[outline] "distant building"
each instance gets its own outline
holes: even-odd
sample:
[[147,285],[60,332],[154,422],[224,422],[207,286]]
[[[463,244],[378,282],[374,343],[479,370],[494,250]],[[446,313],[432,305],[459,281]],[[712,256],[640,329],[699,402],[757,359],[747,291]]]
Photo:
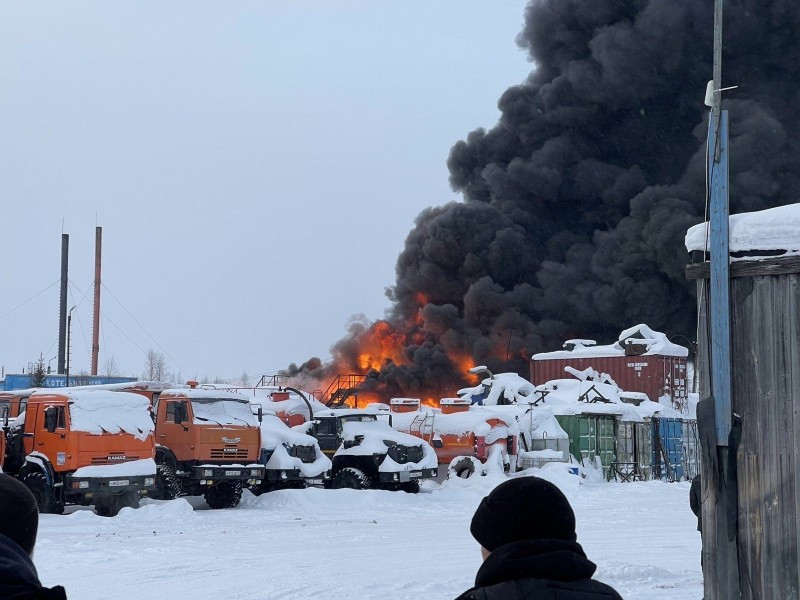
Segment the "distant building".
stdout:
[[622,332],[614,344],[598,346],[594,340],[568,340],[564,345],[565,350],[534,354],[531,363],[531,381],[537,386],[556,379],[563,379],[574,370],[583,371],[590,368],[610,376],[622,390],[647,394],[650,400],[664,404],[684,414],[688,411],[687,361],[688,349],[669,341],[665,334],[654,331],[645,325],[641,324]]
[[[75,386],[108,384],[115,383],[124,383],[137,381],[139,379],[134,377],[99,376],[85,375],[70,375],[69,380],[70,387]],[[32,378],[32,374],[6,374],[5,379],[0,380],[0,390],[5,391],[9,391],[21,389],[27,389],[31,387]],[[45,388],[62,388],[67,386],[66,376],[62,374],[49,374],[45,376]]]

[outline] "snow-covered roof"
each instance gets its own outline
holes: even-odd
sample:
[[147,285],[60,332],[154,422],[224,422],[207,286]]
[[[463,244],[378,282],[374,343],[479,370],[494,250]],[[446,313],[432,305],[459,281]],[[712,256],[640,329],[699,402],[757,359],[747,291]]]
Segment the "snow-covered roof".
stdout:
[[[729,243],[731,252],[764,251],[776,251],[780,256],[800,255],[800,203],[796,203],[755,212],[734,214],[729,216]],[[709,251],[710,238],[708,234],[709,223],[705,222],[691,227],[686,234],[685,243],[688,251]]]
[[35,392],[31,397],[50,396],[54,395],[65,396],[70,403],[70,428],[74,431],[79,431],[98,435],[105,434],[128,433],[143,441],[154,431],[154,424],[150,414],[148,399],[138,394],[105,390],[77,390],[70,388],[56,390]]
[[233,400],[249,404],[250,398],[241,394],[236,393],[224,390],[212,389],[180,389],[170,388],[161,393],[161,398],[177,397],[191,399],[222,399]]
[[616,343],[608,345],[594,346],[577,345],[571,350],[564,350],[533,354],[533,360],[544,360],[578,358],[608,357],[625,356],[624,345],[628,339],[628,343],[645,345],[648,349],[641,355],[654,355],[688,357],[688,349],[675,343],[670,342],[665,334],[653,330],[645,324],[639,324],[621,332]]

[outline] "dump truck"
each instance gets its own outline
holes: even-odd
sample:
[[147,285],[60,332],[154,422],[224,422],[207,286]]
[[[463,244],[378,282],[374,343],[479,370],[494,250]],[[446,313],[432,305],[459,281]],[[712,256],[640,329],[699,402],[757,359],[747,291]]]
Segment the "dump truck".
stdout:
[[40,513],[61,514],[67,504],[94,505],[97,513],[104,516],[115,516],[123,506],[136,507],[141,494],[154,489],[156,476],[154,429],[149,410],[149,402],[137,395],[112,393],[107,391],[77,391],[65,389],[58,391],[38,391],[27,396],[25,409],[12,421],[7,421],[4,470],[24,483],[35,497]]
[[[172,499],[182,495],[203,495],[209,507],[216,509],[236,507],[241,499],[243,487],[259,485],[265,476],[265,466],[259,462],[261,448],[259,422],[253,414],[248,397],[225,391],[188,388],[163,390],[158,393],[154,408],[157,474],[155,491],[150,495],[158,499]],[[133,391],[148,396],[145,390]]]
[[307,432],[317,439],[323,452],[332,459],[332,478],[327,487],[336,488],[369,489],[374,488],[415,493],[419,491],[421,481],[438,475],[438,462],[433,448],[423,440],[394,429],[390,425],[391,415],[379,415],[370,411],[346,409],[333,409],[314,413],[313,420],[306,424]]

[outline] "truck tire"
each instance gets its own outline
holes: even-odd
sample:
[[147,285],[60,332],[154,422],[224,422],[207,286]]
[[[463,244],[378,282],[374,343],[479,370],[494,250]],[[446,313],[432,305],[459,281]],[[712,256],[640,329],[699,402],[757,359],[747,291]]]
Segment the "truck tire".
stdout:
[[157,467],[155,482],[155,488],[148,492],[148,496],[155,499],[164,500],[171,500],[176,498],[180,495],[181,489],[176,473],[172,466],[165,464],[159,464]]
[[212,486],[205,492],[204,496],[205,500],[209,507],[213,509],[232,508],[236,507],[239,503],[241,499],[243,486],[241,482],[223,481]]
[[22,477],[22,481],[31,492],[36,501],[39,512],[43,514],[63,514],[64,510],[64,503],[57,498],[53,489],[47,482],[44,474],[40,471],[30,471]]
[[100,516],[113,517],[117,515],[123,507],[138,508],[139,496],[137,492],[125,492],[117,494],[99,496],[95,502],[95,511]]
[[420,480],[410,480],[410,481],[397,484],[398,491],[402,491],[413,494],[419,493],[420,489]]
[[337,472],[333,477],[332,484],[332,489],[369,489],[372,485],[372,480],[365,472],[359,469],[351,467],[346,467]]
[[482,463],[474,457],[470,456],[458,456],[453,459],[448,466],[447,477],[449,479],[453,478],[468,479],[476,474],[483,475],[485,474]]

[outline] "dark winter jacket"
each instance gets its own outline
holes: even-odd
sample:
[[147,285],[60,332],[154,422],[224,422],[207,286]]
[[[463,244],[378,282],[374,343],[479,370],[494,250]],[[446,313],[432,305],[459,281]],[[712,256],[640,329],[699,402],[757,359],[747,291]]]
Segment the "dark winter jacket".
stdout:
[[701,489],[701,476],[698,474],[693,478],[690,489],[690,506],[692,511],[697,517],[698,522],[697,527],[697,531],[702,531]]
[[66,595],[63,587],[45,588],[39,583],[37,572],[31,559],[20,545],[0,533],[0,598],[7,600],[66,600]]
[[545,539],[514,542],[499,547],[486,558],[476,576],[476,586],[459,596],[457,600],[521,600],[526,599],[559,600],[622,600],[621,596],[611,587],[591,578],[597,566],[587,559],[580,545],[575,542]]

